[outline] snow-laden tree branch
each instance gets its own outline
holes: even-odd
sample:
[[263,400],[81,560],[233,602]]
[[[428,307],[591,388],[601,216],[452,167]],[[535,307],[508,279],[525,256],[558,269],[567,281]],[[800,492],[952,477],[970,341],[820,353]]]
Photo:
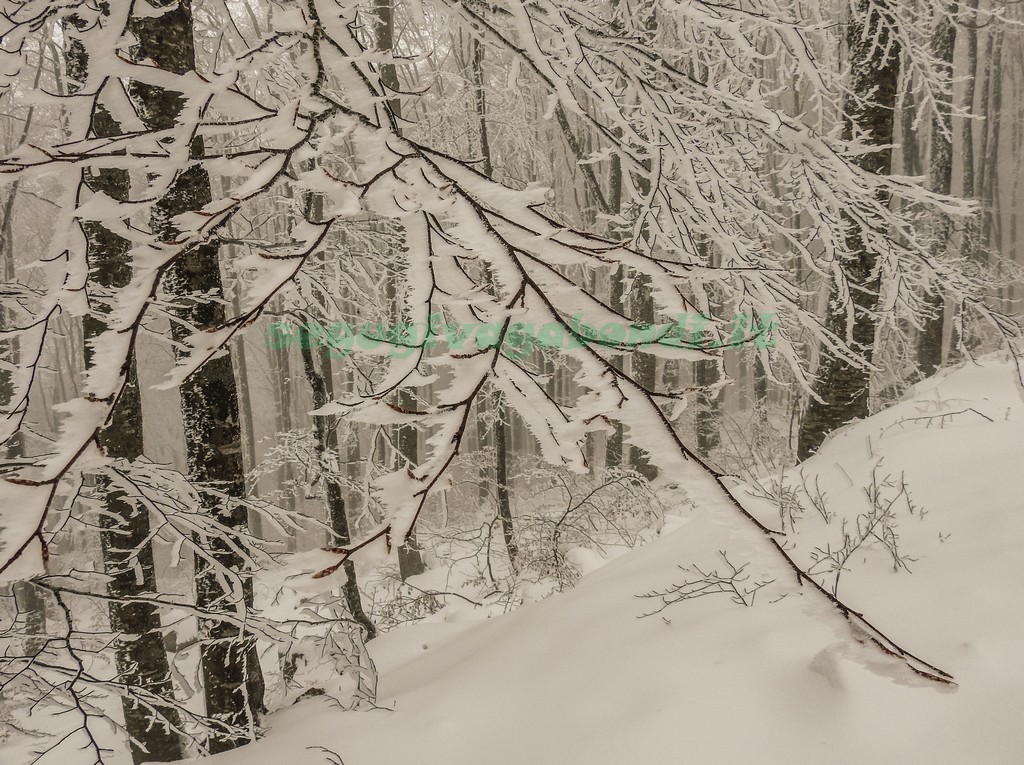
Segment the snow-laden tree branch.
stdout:
[[[192,328],[166,386],[179,385],[247,328],[316,253],[345,262],[339,230],[357,216],[392,220],[406,232],[405,299],[411,319],[431,329],[362,393],[350,392],[318,410],[377,425],[408,424],[427,432],[427,454],[419,463],[386,475],[373,487],[385,520],[368,538],[340,549],[325,574],[376,538],[401,543],[459,455],[475,401],[488,386],[499,388],[555,466],[586,471],[586,438],[616,420],[661,469],[685,477],[692,505],[731,519],[792,570],[794,588],[804,587],[870,640],[931,679],[948,680],[946,674],[909,654],[803,574],[765,526],[754,520],[732,496],[728,477],[714,470],[680,440],[666,411],[683,392],[655,387],[613,363],[635,350],[670,360],[702,360],[721,355],[701,337],[654,336],[639,344],[590,334],[582,326],[650,323],[595,295],[580,275],[618,268],[649,283],[657,317],[706,313],[713,332],[724,332],[723,305],[753,317],[777,315],[773,349],[761,349],[808,380],[800,341],[807,335],[854,365],[867,362],[843,332],[830,330],[804,303],[806,288],[790,277],[793,257],[835,290],[840,304],[852,313],[851,286],[842,268],[854,227],[891,285],[880,310],[892,323],[933,289],[987,316],[1007,338],[1019,343],[1019,328],[978,300],[978,283],[947,259],[938,259],[916,228],[923,210],[963,216],[968,206],[926,191],[913,179],[867,173],[854,159],[873,148],[836,130],[848,94],[831,66],[838,50],[821,12],[765,2],[737,8],[710,3],[654,3],[631,15],[577,2],[453,3],[440,0],[430,6],[514,62],[519,77],[548,91],[551,116],[592,133],[598,149],[580,160],[599,168],[614,156],[622,167],[628,203],[604,214],[619,242],[560,226],[543,189],[496,181],[474,170],[465,159],[402,132],[391,100],[408,97],[384,86],[379,69],[393,57],[371,49],[368,16],[358,3],[314,0],[277,4],[262,38],[207,72],[176,75],[132,57],[123,14],[80,17],[75,35],[89,48],[89,75],[67,102],[75,134],[53,146],[26,145],[0,160],[0,180],[55,176],[75,190],[74,204],[62,211],[52,256],[38,267],[47,286],[23,325],[14,328],[24,347],[14,401],[26,402],[37,382],[38,350],[55,315],[86,313],[85,292],[104,301],[106,330],[91,343],[94,356],[81,397],[64,403],[61,431],[51,447],[3,470],[0,479],[0,573],[15,580],[37,572],[46,555],[47,519],[82,470],[109,467],[96,441],[122,393],[141,333],[172,312],[164,275],[191,248],[216,238],[229,239],[240,216],[261,204],[285,204],[291,222],[278,241],[246,239],[249,254],[236,263],[247,285],[240,311],[221,327]],[[577,393],[571,401],[550,393],[529,361],[507,351],[507,335],[522,323],[555,327],[566,341],[556,351],[573,374]],[[131,285],[102,295],[89,279],[82,226],[97,222],[130,242]],[[225,181],[228,192],[172,221],[178,236],[167,242],[155,229],[153,211],[181,174],[196,166]],[[173,128],[151,131],[140,125],[127,81],[181,93],[182,104]],[[12,25],[10,56],[32,35],[50,34],[71,15],[64,3],[45,4]],[[80,183],[82,173],[130,172],[131,198],[115,200]],[[456,348],[432,322],[436,314],[447,322],[496,326],[495,335]],[[799,111],[779,106],[783,79],[795,74],[814,94]],[[117,134],[98,137],[83,127],[99,104],[121,125]],[[933,80],[933,63],[920,57],[918,75],[933,84],[933,102],[947,98],[949,83]],[[401,388],[425,391],[423,406],[401,406],[396,395]],[[8,431],[19,428],[26,406],[8,407]],[[385,356],[396,342],[381,337],[377,353]],[[288,206],[277,197],[284,188],[299,195]],[[763,329],[730,341],[752,345]],[[316,214],[307,202],[315,195],[324,202]],[[921,46],[907,31],[904,50]],[[778,71],[763,74],[766,55]]]

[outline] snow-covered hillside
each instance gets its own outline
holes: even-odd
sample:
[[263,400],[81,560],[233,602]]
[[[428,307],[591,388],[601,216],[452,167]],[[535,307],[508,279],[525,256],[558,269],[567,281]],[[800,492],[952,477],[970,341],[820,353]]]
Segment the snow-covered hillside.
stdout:
[[[654,543],[616,559],[584,577],[577,588],[504,616],[476,622],[440,621],[395,630],[370,644],[381,678],[378,710],[339,712],[322,700],[308,700],[267,719],[272,732],[263,742],[217,757],[218,765],[339,762],[349,765],[492,765],[716,763],[965,763],[999,765],[1024,762],[1024,664],[1020,653],[1024,614],[1024,409],[1009,364],[991,359],[966,365],[919,385],[904,402],[843,431],[785,481],[824,498],[829,524],[804,495],[802,518],[796,509],[793,555],[807,565],[844,546],[843,527],[853,541],[873,515],[868,488],[889,514],[846,559],[837,593],[901,645],[955,676],[955,688],[920,679],[877,650],[856,643],[842,621],[828,614],[822,598],[771,585],[758,592],[748,608],[721,592],[674,604],[647,618],[663,601],[640,596],[696,577],[678,568],[696,563],[706,573],[749,564],[741,592],[772,576],[772,564],[734,524],[697,511],[681,511]],[[779,507],[766,499],[750,499],[749,506],[768,526],[780,527]]]

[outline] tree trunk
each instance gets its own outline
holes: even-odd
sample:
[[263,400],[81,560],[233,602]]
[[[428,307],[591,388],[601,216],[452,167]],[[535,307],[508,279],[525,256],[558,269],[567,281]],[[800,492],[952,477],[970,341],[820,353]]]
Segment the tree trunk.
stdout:
[[978,149],[975,159],[975,197],[980,201],[980,212],[972,232],[972,250],[979,261],[990,262],[992,253],[988,250],[992,240],[992,223],[991,208],[998,170],[994,163],[999,133],[999,108],[1001,97],[1003,73],[999,71],[1001,66],[1002,29],[989,29],[985,39],[984,54],[975,58],[975,88],[980,91],[977,115],[983,120]]
[[[287,344],[280,346],[271,344],[268,354],[274,376],[271,383],[274,391],[274,396],[277,433],[291,433],[294,429],[291,406],[292,398],[292,376],[291,351]],[[297,507],[296,473],[295,466],[291,461],[285,461],[280,478],[284,483],[283,504],[293,513]],[[278,314],[282,316],[284,309],[284,300],[277,298]],[[295,544],[295,539],[291,537],[286,541],[290,546]]]
[[984,178],[978,189],[981,197],[981,243],[990,259],[1001,250],[1001,220],[998,214],[999,175],[998,153],[1001,135],[1002,98],[1004,82],[1004,74],[1002,70],[1004,31],[1000,28],[992,32],[988,70],[989,91],[986,110],[983,114],[986,129],[981,162],[984,172]]
[[[257,463],[255,428],[249,379],[248,357],[243,338],[239,337],[234,344],[233,356],[240,407],[240,426],[242,434],[244,455],[243,464],[246,476],[257,467]],[[249,513],[249,527],[256,538],[263,539],[259,513]],[[258,496],[257,488],[254,484],[247,492],[250,496]],[[237,310],[239,304],[236,300],[235,306]]]
[[697,408],[695,414],[695,427],[698,452],[704,457],[709,457],[712,451],[720,445],[718,407],[719,394],[706,390],[711,386],[718,382],[719,374],[716,360],[702,360],[694,362],[695,385],[700,389],[696,397]]
[[901,99],[900,118],[900,142],[902,161],[902,172],[907,175],[918,176],[922,174],[922,153],[918,138],[918,131],[914,125],[918,111],[918,106],[913,81],[908,81],[901,79],[907,85]]
[[[928,171],[928,186],[930,190],[943,195],[949,194],[951,189],[953,148],[952,137],[952,121],[949,108],[944,104],[935,104],[932,122]],[[943,362],[944,299],[938,291],[938,285],[934,285],[936,292],[927,299],[927,311],[918,340],[918,368],[923,377],[933,376]],[[951,81],[957,31],[951,16],[940,12],[938,24],[931,39],[931,52],[942,68],[943,75]],[[945,261],[952,227],[948,216],[939,212],[934,214],[931,222],[932,256],[938,262]]]
[[[650,278],[645,276],[637,276],[633,281],[634,293],[633,300],[634,306],[632,315],[635,322],[651,325],[655,322],[655,311]],[[655,391],[657,383],[657,357],[652,354],[633,351],[630,358],[631,375],[637,384],[648,391]],[[645,451],[633,445],[630,450],[630,466],[649,481],[657,477],[658,471]]]
[[[720,389],[708,390],[719,382],[720,372],[717,360],[709,359],[694,362],[694,384],[699,389],[696,396],[695,429],[698,452],[707,459],[720,443]],[[712,267],[720,265],[710,244],[704,240],[697,244],[702,262]],[[706,294],[706,304],[702,306],[702,311],[710,318],[713,312],[713,307],[719,300],[712,284]]]
[[[222,524],[242,533],[247,529],[247,511],[241,501],[245,492],[238,396],[230,352],[207,362],[180,386],[189,479],[201,487],[215,487],[225,500],[203,491],[204,508]],[[207,747],[215,754],[249,742],[263,710],[263,683],[254,637],[238,627],[215,617],[201,619],[201,664],[207,715],[246,732],[213,731]],[[178,343],[184,342],[194,327],[198,331],[219,327],[225,322],[224,293],[217,244],[205,243],[183,253],[168,272],[163,286],[175,299],[178,322],[172,322],[172,334]],[[150,4],[167,9],[158,15],[132,18],[131,29],[137,40],[137,57],[174,74],[185,74],[196,69],[191,3],[187,0],[150,0]],[[212,535],[200,541],[212,555],[217,566],[196,558],[197,606],[207,612],[251,610],[253,601],[252,582],[242,559],[228,540]],[[204,167],[194,165],[178,173],[165,196],[155,204],[153,226],[158,238],[170,242],[179,234],[173,219],[178,215],[201,208],[213,200],[209,176]],[[151,130],[168,130],[175,125],[185,102],[179,93],[136,81],[130,88],[146,127]],[[218,566],[238,577],[242,581],[241,602],[227,602]],[[191,148],[193,158],[203,155],[202,138],[194,138]]]
[[[753,362],[753,398],[755,427],[759,429],[767,426],[769,401],[768,370],[764,367],[764,362],[759,352],[755,350]],[[754,434],[760,436],[761,430]]]
[[[961,104],[970,116],[960,119],[962,178],[961,198],[972,199],[975,195],[975,173],[973,119],[978,63],[978,34],[976,29],[977,19],[978,0],[968,0],[960,6],[969,12],[960,20],[963,25],[958,31],[957,35],[964,35],[966,41],[965,50],[965,59],[963,67],[963,92]],[[972,253],[969,240],[964,248],[967,255]]]
[[[109,607],[110,626],[115,635],[115,661],[120,678],[127,686],[139,688],[158,697],[174,699],[168,659],[162,637],[159,611],[154,605],[130,601],[133,596],[156,594],[157,590],[149,513],[146,509],[131,501],[123,489],[113,489],[109,477],[101,474],[96,488],[103,504],[100,538],[108,594],[112,597]],[[127,288],[133,276],[130,242],[97,222],[83,223],[92,288],[90,313],[83,318],[84,357],[87,369],[92,366],[95,350],[93,343],[108,329],[109,304],[98,298]],[[133,763],[151,761],[168,762],[183,759],[186,753],[182,739],[169,728],[182,724],[176,709],[160,709],[168,724],[154,720],[151,712],[127,695],[121,700]],[[143,415],[134,354],[129,361],[125,385],[106,426],[99,435],[99,445],[108,457],[132,462],[143,455]],[[130,173],[118,168],[83,173],[84,184],[91,192],[104,194],[117,201],[127,201],[130,191]],[[68,71],[71,82],[85,82],[89,61],[85,47],[69,28]],[[90,132],[95,137],[115,136],[123,131],[99,100],[92,113]]]
[[[900,50],[897,41],[891,39],[884,25],[884,8],[868,0],[857,0],[847,27],[846,41],[850,59],[851,89],[861,99],[849,99],[843,133],[848,140],[853,137],[855,128],[863,132],[865,142],[882,148],[860,156],[855,160],[865,170],[878,174],[891,173],[894,116],[899,73]],[[818,398],[811,397],[800,428],[798,458],[802,461],[818,450],[827,435],[848,422],[868,415],[870,371],[839,358],[822,347],[814,389]],[[879,278],[875,272],[876,256],[867,247],[854,222],[849,220],[850,227],[846,242],[850,254],[843,266],[847,278],[854,287],[850,294],[854,309],[853,327],[848,327],[843,307],[835,305],[836,295],[833,287],[826,320],[828,329],[843,336],[849,328],[853,348],[869,363],[872,359],[877,323],[871,314],[877,305]]]
[[[343,546],[352,542],[343,490],[339,482],[329,477],[333,474],[337,475],[340,470],[340,446],[338,436],[337,424],[330,415],[313,416],[314,430],[317,442],[317,456],[324,480],[328,521],[334,539],[329,544]],[[313,344],[306,328],[302,327],[299,334],[300,346],[305,374],[311,388],[314,407],[318,409],[331,402],[334,396],[332,367],[329,348],[321,344],[318,349],[319,371],[314,357]],[[363,609],[357,579],[354,561],[350,557],[342,563],[347,578],[342,590],[351,615],[366,631],[366,640],[374,638],[377,633],[376,628]]]
[[[624,442],[624,431],[623,424],[618,420],[614,420],[607,438],[605,464],[607,468],[614,468],[619,467],[623,464]],[[615,267],[610,275],[610,292],[609,305],[611,309],[621,314],[625,311],[624,278],[622,267]],[[618,167],[618,161],[614,161],[613,168],[613,189],[617,175],[618,186],[621,190],[621,172]],[[623,365],[620,358],[615,358],[610,361],[617,368],[622,369]],[[610,197],[619,201],[622,193]]]
[[[495,449],[495,486],[498,518],[502,528],[503,536],[511,568],[517,570],[518,545],[515,536],[508,474],[510,427],[510,412],[501,392],[496,390],[492,394],[494,420],[493,437]],[[471,38],[471,66],[474,89],[474,96],[483,173],[489,178],[493,177],[493,163],[487,123],[486,93],[484,87],[484,48],[476,38]],[[489,283],[494,282],[488,269],[487,278]]]
[[[403,581],[426,570],[414,525],[404,540],[399,540],[398,555],[400,577]],[[394,24],[392,0],[375,0],[374,7],[377,16],[376,35],[376,46],[379,51],[391,54],[394,46]],[[394,437],[400,458],[399,470],[405,466],[401,462],[415,466],[418,462],[418,429],[413,426],[400,426],[395,428]],[[389,63],[381,66],[381,82],[388,93],[398,93],[400,89],[396,66]],[[398,406],[412,409],[414,401],[410,393],[404,389],[398,391]],[[396,97],[388,99],[389,107],[396,120],[401,120],[401,101]],[[401,315],[397,297],[392,294],[393,314],[397,319]],[[396,286],[393,281],[389,281],[388,287],[393,293]]]

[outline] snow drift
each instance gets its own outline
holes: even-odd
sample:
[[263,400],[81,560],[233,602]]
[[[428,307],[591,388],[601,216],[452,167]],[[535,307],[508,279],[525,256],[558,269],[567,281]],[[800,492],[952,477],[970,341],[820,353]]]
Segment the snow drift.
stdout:
[[[877,649],[856,642],[821,602],[782,582],[789,574],[730,519],[684,508],[654,543],[610,562],[584,577],[577,588],[502,617],[473,622],[443,619],[396,630],[372,642],[370,648],[381,674],[377,710],[341,712],[322,700],[307,700],[268,719],[271,732],[262,742],[215,758],[220,765],[266,762],[433,765],[509,765],[659,763],[1018,763],[1024,761],[1024,664],[1018,656],[1024,611],[1021,541],[1024,537],[1024,410],[1011,366],[994,358],[961,366],[917,386],[902,403],[838,433],[816,456],[784,478],[789,487],[814,486],[833,519],[817,518],[810,502],[786,545],[808,567],[865,513],[872,475],[897,476],[911,499],[894,508],[890,521],[905,565],[896,565],[881,539],[869,539],[846,559],[837,592],[901,645],[955,675],[957,686],[944,686],[901,671]],[[715,591],[656,611],[664,601],[641,596],[695,579],[695,566],[706,574],[742,568],[737,587],[749,597]],[[767,525],[779,527],[779,512],[770,501],[751,497],[747,506]]]

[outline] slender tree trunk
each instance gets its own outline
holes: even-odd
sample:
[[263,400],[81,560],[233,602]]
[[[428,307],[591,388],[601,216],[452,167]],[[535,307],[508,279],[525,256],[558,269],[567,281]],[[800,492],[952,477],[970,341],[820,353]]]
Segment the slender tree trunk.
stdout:
[[[103,504],[100,539],[110,601],[109,612],[111,628],[115,635],[115,662],[122,682],[161,698],[173,699],[173,686],[157,608],[149,603],[132,602],[131,597],[157,593],[149,511],[131,500],[123,489],[113,487],[108,476],[100,475],[96,488]],[[133,277],[130,241],[100,223],[83,223],[92,288],[90,314],[83,318],[84,355],[87,369],[92,366],[95,350],[93,343],[108,327],[109,305],[100,298],[127,288]],[[186,753],[182,739],[169,728],[182,724],[176,710],[167,707],[160,710],[169,725],[153,719],[153,714],[128,696],[122,696],[122,706],[133,762],[155,761],[168,762],[183,759]],[[106,456],[131,462],[143,455],[143,415],[134,355],[129,359],[125,385],[107,424],[98,437],[100,445]],[[117,168],[84,173],[84,184],[92,193],[101,193],[117,201],[127,201],[130,190],[129,172]],[[68,74],[71,81],[81,83],[87,80],[88,54],[85,47],[70,28],[69,24]],[[95,137],[115,136],[123,132],[100,100],[92,113],[90,132]]]
[[[694,362],[694,383],[699,389],[696,398],[695,427],[698,452],[708,458],[716,447],[720,445],[721,409],[721,390],[712,388],[720,379],[719,361],[712,359]],[[702,238],[695,244],[701,261],[711,267],[721,265],[720,260],[710,242]],[[714,306],[721,300],[712,284],[702,298],[701,310],[709,319],[714,312]],[[709,75],[706,67],[696,63],[692,68],[692,76],[701,82],[707,82]]]
[[[495,428],[491,423],[496,421],[502,414],[494,409],[499,398],[485,394],[479,397],[476,404],[478,415],[476,424],[477,452],[481,457],[478,478],[478,496],[481,507],[489,506],[492,495],[490,489],[491,485],[497,485],[497,457],[495,457],[493,480],[491,466],[487,457],[492,447],[496,447]],[[474,86],[473,97],[478,129],[481,159],[480,169],[488,177],[492,177],[493,167],[489,149],[486,121],[486,102],[483,91],[483,74],[482,70],[484,49],[474,37],[469,37],[469,58],[468,67],[464,57],[461,37],[456,45],[459,63],[464,72],[468,70]],[[484,263],[486,281],[490,283],[490,273],[486,271],[487,267]],[[496,506],[501,502],[495,492],[494,498]]]
[[[501,524],[505,544],[512,570],[517,570],[518,546],[515,536],[508,472],[510,412],[501,392],[496,390],[492,394],[494,420],[493,437],[495,449],[495,485],[498,518]],[[480,146],[483,173],[489,178],[493,177],[493,163],[487,123],[487,105],[484,84],[484,48],[476,38],[471,38],[471,70],[474,87],[474,101],[478,125],[478,138]],[[488,283],[493,282],[490,273],[487,273]]]
[[[340,447],[337,428],[338,424],[331,415],[313,416],[314,430],[317,442],[317,455],[320,469],[324,479],[328,521],[333,537],[331,544],[344,546],[352,542],[342,484],[330,477],[340,472]],[[305,328],[300,328],[299,339],[305,374],[311,388],[314,407],[318,409],[331,402],[334,396],[332,367],[329,348],[322,345],[318,348],[319,370],[314,355],[313,345]],[[350,558],[342,564],[347,578],[342,589],[350,612],[355,620],[366,630],[366,638],[371,639],[377,635],[376,628],[363,609],[357,579],[354,561]]]
[[[234,364],[240,407],[240,425],[242,433],[243,451],[244,456],[243,463],[246,476],[257,467],[256,436],[249,379],[249,370],[248,357],[244,337],[238,337],[234,344],[232,356]],[[248,518],[250,530],[256,538],[263,539],[259,513],[250,511]],[[241,286],[237,284],[234,293],[234,307],[237,314],[240,309]],[[248,495],[257,496],[257,486],[253,485],[246,490]]]
[[[278,434],[289,433],[294,430],[291,407],[292,395],[292,377],[290,347],[286,344],[271,343],[268,352],[268,359],[272,372],[271,381],[275,411],[275,429]],[[284,484],[283,505],[293,513],[297,507],[295,467],[291,461],[286,461],[281,470],[280,479]],[[278,316],[283,315],[284,301],[279,297],[275,300]],[[288,544],[293,545],[295,540],[289,537]]]
[[[899,73],[900,50],[897,41],[890,38],[883,19],[884,7],[867,0],[857,0],[848,24],[846,39],[850,62],[853,97],[847,105],[843,137],[852,138],[855,127],[863,132],[865,142],[882,148],[856,158],[857,163],[867,171],[882,175],[891,173],[894,116]],[[848,422],[868,415],[870,371],[839,358],[823,347],[816,375],[815,392],[819,398],[811,398],[800,427],[798,457],[801,461],[816,452],[827,435]],[[877,323],[872,313],[877,306],[877,297],[880,285],[874,253],[869,251],[861,233],[851,220],[846,244],[851,254],[842,267],[852,286],[851,296],[854,306],[854,318],[850,334],[853,348],[869,363],[872,359]],[[827,326],[835,333],[845,335],[848,328],[844,308],[835,304],[836,295],[833,287],[827,311]]]
[[[331,416],[313,416],[313,426],[317,444],[318,468],[322,474],[327,507],[327,518],[332,538],[329,544],[344,546],[352,542],[343,486],[334,476],[338,476],[342,468],[338,421]],[[325,344],[319,344],[315,360],[314,347],[307,328],[304,324],[299,330],[299,344],[305,375],[310,386],[314,409],[324,407],[334,399],[334,377],[331,357],[332,349]],[[342,564],[347,579],[342,589],[350,614],[365,629],[367,641],[377,635],[377,629],[363,609],[354,560],[348,558]],[[310,200],[308,212],[313,214],[318,221],[323,219],[322,198],[315,194]]]
[[[605,464],[608,469],[622,466],[624,453],[624,425],[618,420],[614,420],[607,438]],[[625,312],[624,278],[623,267],[615,267],[610,275],[610,293],[609,306],[615,311],[621,314]],[[612,167],[613,188],[617,185],[619,189],[619,193],[611,197],[617,201],[621,202],[621,171],[616,157]],[[610,362],[618,368],[622,368],[622,361],[618,357]]]
[[718,401],[720,395],[716,392],[710,392],[706,390],[718,382],[719,374],[716,360],[703,360],[694,362],[695,385],[701,389],[696,396],[698,407],[695,414],[695,424],[697,448],[701,456],[708,457],[714,449],[720,445]]
[[[645,275],[633,274],[631,295],[624,295],[624,287],[627,274],[626,269],[617,269],[612,274],[611,297],[610,304],[617,311],[624,314],[627,301],[630,305],[633,321],[643,324],[652,324],[656,318],[650,278]],[[629,370],[634,380],[641,388],[651,391],[657,389],[658,365],[657,357],[652,354],[633,351],[629,357]],[[612,214],[620,213],[623,203],[623,179],[619,157],[615,156],[611,171],[608,199],[606,206],[607,211]],[[629,448],[629,466],[648,480],[652,480],[657,477],[658,471],[647,454],[635,446]],[[616,421],[614,433],[609,437],[608,448],[609,457],[616,465],[622,461],[625,450],[622,424]],[[643,21],[647,31],[653,35],[658,25],[655,5],[644,10],[648,14]],[[646,176],[634,178],[641,197],[646,197],[650,190],[650,179]],[[614,13],[619,14],[620,2],[613,2]],[[646,230],[642,238],[649,241]],[[646,160],[645,165],[650,169],[650,163]]]
[[[653,324],[655,320],[655,311],[650,278],[645,276],[637,276],[634,280],[634,301],[633,317],[636,322],[647,324]],[[647,390],[655,391],[657,383],[657,357],[653,354],[633,351],[630,358],[630,367],[633,378],[638,385]],[[658,471],[645,452],[634,446],[630,448],[630,466],[649,481],[657,477]]]
[[756,427],[760,428],[766,425],[768,417],[769,397],[768,375],[762,358],[759,352],[755,351],[753,363],[753,390],[754,420]]
[[[698,452],[708,458],[720,442],[720,389],[710,390],[719,381],[720,371],[717,360],[709,359],[694,362],[694,383],[699,390],[696,396],[695,431]],[[697,243],[702,262],[712,267],[720,265],[709,243],[704,241]],[[714,312],[713,307],[720,300],[712,285],[706,295],[706,303],[701,309],[709,318]]]
[[[245,492],[238,396],[230,352],[210,360],[180,386],[189,478],[197,485],[216,488],[224,499],[203,491],[204,507],[222,524],[243,533],[247,527],[247,511],[242,502]],[[207,715],[249,733],[213,732],[207,745],[213,753],[229,750],[250,741],[263,709],[263,683],[254,637],[238,627],[215,617],[201,619],[201,664]],[[172,333],[181,344],[193,329],[202,330],[221,326],[225,322],[224,293],[217,244],[207,242],[183,253],[166,275],[165,288],[176,298],[178,322],[172,322]],[[196,69],[191,3],[187,0],[148,0],[151,6],[166,8],[160,15],[133,17],[130,28],[137,40],[137,56],[171,73],[186,74]],[[197,605],[206,612],[251,610],[253,602],[251,575],[231,542],[213,534],[201,540],[217,565],[196,558]],[[177,215],[201,208],[213,200],[209,176],[204,167],[196,164],[178,173],[165,196],[154,205],[154,232],[164,241],[173,241],[179,233],[174,222]],[[166,130],[174,127],[185,103],[180,93],[136,81],[130,88],[143,121],[150,130]],[[241,602],[228,602],[218,566],[238,577],[242,583]],[[205,152],[201,138],[195,138],[190,148],[194,158]]]
[[[1015,100],[1016,112],[1011,133],[1010,155],[1013,159],[1013,173],[1010,204],[1010,225],[1008,233],[1007,246],[1014,262],[1019,265],[1021,261],[1019,243],[1019,217],[1021,213],[1021,177],[1024,172],[1024,163],[1021,158],[1024,147],[1024,102],[1022,102],[1022,93],[1024,89],[1018,88]],[[1014,313],[1020,286],[1019,281],[1009,281],[1006,291],[1007,304],[1002,309],[1008,313]]]
[[901,79],[906,86],[901,98],[900,119],[900,141],[902,160],[902,171],[907,175],[918,176],[922,174],[922,153],[918,138],[918,132],[914,124],[917,118],[918,106],[913,81],[908,82]]
[[1004,36],[1002,27],[991,32],[990,59],[988,66],[988,94],[984,113],[985,130],[981,160],[983,171],[978,190],[981,197],[981,243],[990,259],[1001,249],[1000,217],[998,213],[999,177],[998,153],[1001,135],[1001,119],[1004,76],[1002,71]]
[[997,126],[998,118],[993,101],[1001,91],[1002,75],[998,70],[1002,39],[1001,29],[992,29],[990,25],[986,30],[983,54],[975,58],[975,87],[978,92],[978,107],[976,114],[982,119],[977,151],[974,158],[975,177],[974,192],[980,204],[980,212],[972,231],[972,250],[980,262],[990,262],[989,241],[989,219],[988,208],[992,177],[996,174],[996,168],[990,163],[992,138],[998,133]]
[[[961,197],[970,200],[976,199],[978,190],[977,179],[977,163],[974,129],[975,114],[980,113],[976,106],[978,84],[981,73],[978,48],[978,14],[979,0],[967,0],[960,6],[965,12],[960,20],[963,25],[957,34],[965,37],[965,54],[962,68],[964,84],[961,104],[968,116],[960,118]],[[978,221],[972,218],[964,227],[960,240],[960,254],[975,261],[979,259]],[[957,339],[961,344],[967,339],[962,337]]]
[[[930,190],[943,195],[949,194],[951,190],[953,150],[952,120],[949,108],[944,104],[935,104],[932,122],[928,171],[928,185]],[[918,341],[918,368],[923,377],[933,376],[943,362],[944,299],[935,284],[936,293],[927,299],[927,309],[930,314],[925,317]],[[936,61],[940,63],[943,75],[951,81],[956,39],[956,29],[952,17],[940,12],[938,24],[931,39],[931,51]],[[945,261],[950,242],[952,227],[948,216],[940,212],[934,214],[931,222],[932,256],[937,262]]]
[[[963,69],[963,92],[961,104],[969,115],[960,119],[961,170],[962,182],[961,196],[967,200],[975,197],[975,175],[973,117],[975,110],[975,99],[978,64],[978,34],[976,29],[977,19],[978,0],[968,0],[960,6],[968,12],[960,19],[964,26],[956,33],[965,37],[965,59]],[[969,238],[964,247],[965,254],[972,254]]]
[[[418,540],[415,525],[404,540],[399,540],[398,555],[400,575],[403,581],[426,570]],[[379,51],[392,53],[394,48],[394,11],[392,0],[374,0],[374,9],[377,17],[376,34],[376,46]],[[413,426],[400,426],[395,429],[394,437],[401,461],[414,467],[418,462],[418,429]],[[381,83],[390,94],[397,94],[401,89],[395,65],[389,63],[381,66]],[[410,392],[402,388],[398,393],[398,406],[412,409],[415,403]],[[401,119],[401,103],[399,98],[393,97],[389,99],[389,108],[396,119]],[[401,311],[396,295],[392,294],[392,316],[401,317]],[[387,287],[393,292],[396,286],[392,281]]]
[[[622,211],[623,197],[623,175],[621,159],[617,154],[612,154],[609,164],[608,188],[606,196],[601,197],[599,185],[595,182],[594,199],[600,204],[604,198],[604,212],[611,216],[618,215]],[[606,469],[620,467],[624,456],[624,428],[621,422],[613,420],[606,435],[604,464]],[[608,305],[613,311],[623,314],[625,309],[624,288],[625,271],[618,267],[613,267],[608,275],[609,298]],[[613,24],[621,26],[620,12],[619,8],[621,0],[612,0]],[[611,359],[610,363],[619,370],[625,369],[620,357]],[[615,236],[609,225],[608,238]],[[590,164],[579,166],[590,170]],[[620,130],[616,128],[616,135],[621,134]],[[567,131],[563,128],[563,134],[569,135]]]

